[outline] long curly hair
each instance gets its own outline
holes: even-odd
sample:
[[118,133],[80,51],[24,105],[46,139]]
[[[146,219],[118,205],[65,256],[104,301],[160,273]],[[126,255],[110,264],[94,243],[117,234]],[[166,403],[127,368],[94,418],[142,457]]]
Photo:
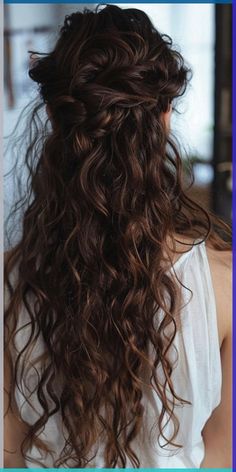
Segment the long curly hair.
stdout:
[[[25,162],[28,173],[28,190],[22,221],[22,236],[7,256],[5,266],[5,281],[8,294],[5,313],[5,350],[11,353],[12,385],[9,394],[9,406],[17,388],[27,404],[36,395],[40,409],[38,416],[29,425],[28,433],[22,445],[22,455],[30,460],[29,450],[36,444],[48,454],[51,450],[46,440],[38,438],[49,418],[59,412],[67,434],[63,450],[53,463],[54,467],[66,466],[83,468],[91,465],[91,449],[102,436],[104,443],[104,467],[126,467],[128,457],[134,467],[140,467],[140,459],[132,444],[142,427],[145,408],[143,402],[143,385],[149,385],[159,397],[162,407],[157,421],[158,441],[178,448],[183,446],[175,441],[180,426],[174,406],[190,402],[178,396],[171,379],[173,368],[169,353],[174,347],[181,296],[181,282],[168,270],[172,265],[177,243],[188,237],[187,249],[200,240],[208,240],[215,248],[224,249],[229,245],[222,238],[223,223],[189,198],[184,185],[180,153],[163,117],[173,102],[185,92],[190,73],[180,53],[173,48],[171,38],[156,31],[146,13],[134,8],[123,9],[109,4],[103,8],[74,13],[66,17],[54,49],[48,54],[35,53],[29,73],[31,79],[39,85],[39,100],[30,117],[29,143],[25,156]],[[164,430],[166,418],[173,423],[173,435],[167,438]],[[43,123],[38,115],[46,107],[49,118]],[[33,351],[39,340],[43,349],[34,358]],[[30,370],[36,380],[33,387],[27,379]],[[20,324],[22,312],[27,314],[26,322]],[[157,367],[161,367],[164,381],[159,378]],[[150,345],[155,353],[150,356]]]

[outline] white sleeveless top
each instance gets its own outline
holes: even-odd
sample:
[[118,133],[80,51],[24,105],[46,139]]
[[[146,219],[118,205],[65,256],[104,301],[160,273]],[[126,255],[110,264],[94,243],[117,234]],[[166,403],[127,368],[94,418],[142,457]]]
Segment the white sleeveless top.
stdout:
[[[181,256],[174,265],[171,271],[175,272],[183,285],[192,291],[192,297],[189,290],[183,288],[182,292],[184,301],[181,313],[181,329],[177,331],[174,341],[178,354],[178,361],[171,378],[176,392],[181,398],[191,401],[191,405],[176,406],[175,413],[180,421],[180,428],[175,443],[184,445],[179,449],[173,447],[161,448],[158,444],[158,431],[152,427],[159,415],[161,406],[156,393],[151,389],[143,390],[143,404],[145,408],[143,427],[142,431],[132,444],[133,449],[139,458],[141,468],[199,468],[204,457],[204,444],[201,433],[204,426],[213,411],[219,404],[221,400],[221,393],[222,377],[219,339],[217,325],[216,306],[210,269],[204,242],[194,246],[191,250]],[[54,461],[58,458],[64,444],[64,440],[61,417],[59,412],[49,418],[44,430],[39,436],[54,450]],[[23,419],[29,423],[33,423],[38,417],[37,411],[42,412],[41,408],[35,395],[31,397],[31,406],[25,403],[22,395],[16,390],[16,400],[21,412]],[[34,446],[28,453],[33,460],[25,462],[28,468],[41,467],[34,460],[40,460],[48,468],[53,467],[53,461],[51,456],[42,456],[42,452]],[[102,447],[100,443],[96,458],[89,464],[89,468],[104,468]],[[43,344],[40,339],[32,352],[33,357],[44,351]],[[27,338],[27,328],[17,337],[16,344],[22,347],[23,336]],[[27,323],[27,314],[22,312],[19,321],[21,325]],[[171,421],[164,431],[167,439],[170,435]],[[31,385],[37,382],[37,376],[32,372]],[[126,468],[132,468],[132,464],[127,460]]]

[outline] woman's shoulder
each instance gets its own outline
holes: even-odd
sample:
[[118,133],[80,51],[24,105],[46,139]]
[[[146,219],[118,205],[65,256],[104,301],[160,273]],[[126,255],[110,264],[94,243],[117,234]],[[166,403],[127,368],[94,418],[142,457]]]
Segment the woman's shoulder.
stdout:
[[206,248],[209,261],[212,267],[212,270],[214,270],[218,273],[223,270],[224,271],[226,276],[231,276],[232,272],[232,250],[219,250],[214,248],[209,244],[206,241]]

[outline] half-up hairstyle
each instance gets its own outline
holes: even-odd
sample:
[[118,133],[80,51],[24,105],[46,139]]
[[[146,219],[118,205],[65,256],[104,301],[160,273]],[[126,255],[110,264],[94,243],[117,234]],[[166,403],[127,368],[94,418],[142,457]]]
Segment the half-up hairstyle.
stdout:
[[[9,398],[17,388],[28,404],[35,395],[41,411],[29,425],[29,431],[22,445],[22,455],[30,461],[30,448],[36,444],[50,454],[50,445],[39,436],[50,417],[59,412],[66,432],[65,443],[60,455],[53,462],[53,467],[90,467],[92,448],[101,437],[104,444],[104,467],[126,467],[128,457],[134,468],[140,466],[140,459],[132,444],[142,428],[144,412],[143,385],[149,385],[160,399],[162,407],[157,422],[157,438],[162,446],[182,447],[175,441],[180,426],[173,406],[189,403],[189,398],[180,398],[171,379],[173,368],[169,353],[174,347],[178,312],[181,305],[181,284],[170,272],[177,241],[184,236],[193,241],[207,240],[220,250],[228,246],[215,231],[216,219],[187,196],[183,184],[180,154],[165,122],[164,115],[176,99],[184,93],[190,76],[180,53],[174,50],[170,37],[158,33],[145,13],[135,8],[123,9],[109,4],[104,8],[74,13],[66,18],[54,49],[48,54],[34,56],[29,75],[39,86],[40,100],[31,117],[30,140],[25,160],[29,175],[28,183],[29,199],[24,212],[21,239],[6,257],[5,276],[8,298],[5,314],[5,345],[7,351],[15,352],[12,363],[12,389]],[[49,118],[40,130],[36,127],[38,112],[46,106]],[[166,437],[164,429],[166,418],[174,424],[172,437]],[[33,359],[33,351],[39,340],[45,349]],[[23,326],[19,324],[23,311],[28,317]],[[30,369],[35,380],[34,387],[28,382]],[[10,278],[15,269],[14,283]],[[158,374],[158,367],[162,372],[162,380]]]

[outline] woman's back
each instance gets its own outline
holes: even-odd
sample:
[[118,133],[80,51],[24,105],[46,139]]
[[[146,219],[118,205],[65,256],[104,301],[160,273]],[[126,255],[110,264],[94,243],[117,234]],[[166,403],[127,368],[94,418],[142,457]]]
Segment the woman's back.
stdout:
[[[140,467],[149,468],[190,468],[199,467],[204,457],[204,444],[202,436],[202,431],[213,410],[220,404],[221,396],[222,377],[220,351],[220,341],[218,332],[215,296],[205,242],[197,242],[189,251],[180,256],[171,269],[172,273],[181,281],[183,298],[177,322],[178,327],[174,343],[176,351],[172,350],[171,359],[175,367],[172,374],[172,381],[177,394],[192,403],[176,407],[176,412],[180,422],[180,428],[175,442],[184,446],[178,450],[174,447],[161,448],[158,444],[158,428],[156,424],[160,414],[162,406],[158,396],[148,383],[147,371],[142,373],[148,385],[143,387],[143,395],[144,415],[143,428],[133,444],[134,449],[139,453],[140,461]],[[35,446],[29,455],[33,459],[27,463],[27,467],[37,467],[37,459],[48,467],[52,467],[65,444],[61,418],[59,412],[49,418],[41,437],[54,451],[53,458],[42,456],[39,450]],[[37,417],[37,410],[41,415],[41,409],[35,391],[30,398],[32,409],[16,389],[17,404],[24,420],[29,423],[33,423]],[[102,440],[98,452],[89,467],[104,467]],[[40,337],[32,352],[32,360],[44,351],[44,344]],[[33,391],[37,381],[34,369],[29,369],[27,383]],[[18,329],[28,323],[27,313],[22,312],[19,321]],[[20,352],[24,344],[21,330],[15,342]],[[167,438],[171,435],[171,425],[169,421],[164,431]],[[159,380],[163,377],[160,367],[157,372]],[[162,319],[159,312],[158,323]],[[27,327],[24,333],[27,339]],[[128,461],[127,467],[133,467]],[[149,355],[153,356],[151,348]],[[71,467],[74,465],[72,460]]]

